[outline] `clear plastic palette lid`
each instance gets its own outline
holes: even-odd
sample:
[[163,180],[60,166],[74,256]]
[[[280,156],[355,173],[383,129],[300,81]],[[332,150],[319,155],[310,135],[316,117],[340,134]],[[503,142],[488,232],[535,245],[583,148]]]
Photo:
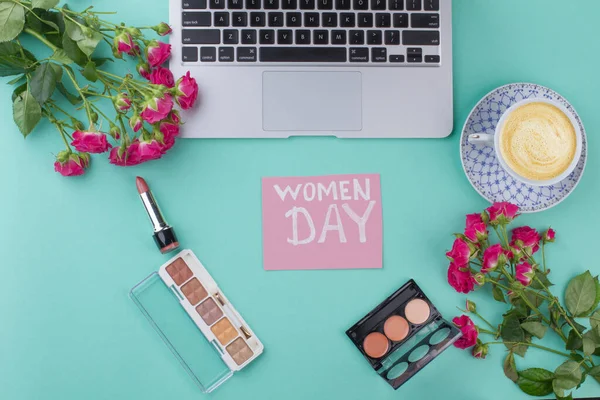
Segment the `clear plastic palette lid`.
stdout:
[[209,342],[180,305],[176,295],[162,280],[159,275],[155,272],[134,287],[130,292],[130,296],[168,347],[200,389],[205,393],[212,392],[234,374],[222,359],[218,350]]

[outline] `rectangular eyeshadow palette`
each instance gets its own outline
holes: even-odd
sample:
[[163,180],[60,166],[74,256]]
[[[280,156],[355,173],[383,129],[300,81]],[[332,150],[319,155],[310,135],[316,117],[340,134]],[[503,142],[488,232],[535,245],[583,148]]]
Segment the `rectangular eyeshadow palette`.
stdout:
[[410,280],[370,312],[346,332],[348,336],[377,373],[395,389],[401,386],[459,338],[462,334],[454,325],[444,320],[439,312],[419,287],[414,280]]

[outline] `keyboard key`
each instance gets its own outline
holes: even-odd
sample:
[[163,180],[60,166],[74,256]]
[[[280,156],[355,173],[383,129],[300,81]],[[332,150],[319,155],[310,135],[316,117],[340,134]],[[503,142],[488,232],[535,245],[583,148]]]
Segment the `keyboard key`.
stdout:
[[247,26],[247,13],[245,12],[233,12],[232,15],[232,26],[237,27],[243,27]]
[[[228,0],[228,8],[231,9],[243,9],[243,0]],[[233,59],[233,56],[232,57]]]
[[200,60],[203,62],[215,62],[216,60],[216,48],[214,47],[201,47],[200,50]]
[[366,33],[362,30],[351,30],[350,33],[350,44],[356,45],[360,44],[360,45],[364,44],[364,33]]
[[297,9],[297,0],[282,0],[282,9],[289,9],[293,10]]
[[422,6],[421,2],[423,2],[420,0],[407,0],[406,9],[412,11],[416,11],[421,10],[421,6]]
[[238,44],[239,40],[238,30],[234,30],[228,29],[230,30],[224,30],[223,33],[223,44]]
[[311,31],[309,30],[296,30],[296,44],[310,44],[311,40]]
[[331,43],[334,45],[345,45],[347,40],[347,38],[346,40],[347,35],[345,30],[333,30],[331,33]]
[[246,8],[249,9],[260,9],[261,7],[261,0],[246,0]]
[[404,13],[397,13],[393,14],[393,26],[397,28],[407,28],[408,26],[408,14]]
[[255,27],[262,27],[266,26],[266,16],[264,12],[251,12],[250,15],[250,26]]
[[436,30],[428,31],[423,31],[407,30],[403,32],[403,37],[402,39],[403,45],[433,45],[435,46],[440,45],[440,32]]
[[277,41],[278,44],[293,44],[293,31],[291,30],[278,30],[277,35],[278,38]]
[[317,0],[317,8],[321,10],[332,10],[333,8],[333,0]]
[[411,28],[440,28],[440,18],[439,14],[411,13]]
[[429,55],[425,56],[425,62],[428,63],[439,63],[440,61],[440,56],[438,55]]
[[422,49],[423,48],[407,48],[407,55],[410,56],[421,56],[423,52]]
[[382,31],[370,30],[368,31],[367,32],[367,44],[372,45],[381,45],[382,43]]
[[182,12],[182,24],[184,27],[193,26],[199,27],[204,25],[206,27],[211,26],[211,12]]
[[284,25],[284,16],[282,12],[270,12],[268,15],[269,26],[272,27],[283,27]]
[[408,56],[407,59],[408,62],[411,63],[422,63],[422,56]]
[[347,62],[346,49],[339,47],[335,48],[329,47],[265,47],[260,49],[260,61],[265,62]]
[[240,62],[253,62],[257,61],[257,52],[255,47],[238,47],[237,50],[237,61]]
[[308,12],[304,14],[304,26],[307,27],[319,27],[319,13],[308,13]]
[[386,30],[384,34],[385,39],[385,44],[388,45],[399,45],[400,43],[400,31],[396,30]]
[[369,49],[367,48],[350,48],[350,62],[368,62],[369,60]]
[[182,40],[183,44],[220,44],[220,30],[216,29],[183,29],[182,34]]
[[260,44],[265,45],[274,44],[275,42],[275,31],[273,30],[268,29],[264,30],[260,30],[259,35],[259,39]]
[[209,3],[210,9],[224,9],[225,7],[225,0],[209,0]]
[[183,0],[182,4],[182,8],[185,9],[205,9],[207,8],[207,4],[206,0]]
[[353,0],[353,8],[356,10],[367,10],[368,8],[368,0]]
[[404,8],[404,0],[389,0],[388,7],[388,9],[392,11],[396,11],[403,10]]
[[374,62],[386,62],[387,60],[387,52],[386,48],[372,48],[371,51],[371,60]]
[[198,48],[196,47],[182,47],[182,61],[185,62],[197,62],[198,60]]
[[328,34],[329,32],[326,30],[315,30],[313,33],[313,44],[318,45],[327,45],[329,41]]
[[229,26],[229,13],[227,12],[215,12],[214,15],[214,26],[221,27],[225,27]]
[[257,34],[256,30],[245,29],[247,30],[241,30],[241,37],[242,35],[241,42],[243,44],[256,44],[257,40]]
[[298,12],[290,12],[286,13],[286,26],[291,27],[298,27],[302,26],[302,14]]
[[300,0],[300,9],[305,10],[310,10],[315,9],[315,0]]
[[279,0],[264,0],[264,9],[274,10],[279,9]]
[[386,5],[385,0],[371,0],[371,10],[386,10]]
[[375,26],[378,27],[390,27],[391,25],[391,15],[387,13],[377,13],[375,16]]
[[325,27],[337,27],[337,13],[323,13],[322,16],[322,26]]
[[389,57],[389,61],[392,63],[403,63],[405,60],[405,56],[403,55],[390,55]]
[[373,14],[369,13],[359,13],[358,16],[358,27],[373,27]]
[[220,63],[221,62],[233,62],[234,60],[234,48],[232,47],[220,47],[218,54]]
[[425,1],[424,8],[427,11],[439,11],[439,0],[423,0]]
[[343,27],[354,27],[355,25],[355,14],[353,13],[341,13],[340,16],[340,26]]
[[351,5],[351,0],[336,0],[336,9],[339,10],[349,10]]

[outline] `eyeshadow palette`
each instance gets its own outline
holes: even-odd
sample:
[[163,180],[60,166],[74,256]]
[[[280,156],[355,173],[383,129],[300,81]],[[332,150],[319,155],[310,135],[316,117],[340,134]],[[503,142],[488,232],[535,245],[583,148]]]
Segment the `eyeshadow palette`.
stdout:
[[415,282],[412,279],[380,304],[352,327],[345,332],[380,376],[396,389],[403,384],[461,336],[461,332],[452,324],[444,320],[439,312]]
[[[131,290],[131,297],[136,303],[186,370],[204,392],[212,391],[230,377],[233,373],[245,367],[263,352],[264,346],[233,306],[201,263],[190,250],[184,250],[159,268],[158,272],[151,275]],[[171,307],[178,302],[180,306]]]

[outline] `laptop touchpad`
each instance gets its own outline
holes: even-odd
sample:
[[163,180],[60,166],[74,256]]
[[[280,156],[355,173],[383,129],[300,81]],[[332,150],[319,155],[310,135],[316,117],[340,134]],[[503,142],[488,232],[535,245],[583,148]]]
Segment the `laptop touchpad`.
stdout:
[[362,81],[360,72],[263,72],[263,129],[267,131],[357,131],[362,129]]

